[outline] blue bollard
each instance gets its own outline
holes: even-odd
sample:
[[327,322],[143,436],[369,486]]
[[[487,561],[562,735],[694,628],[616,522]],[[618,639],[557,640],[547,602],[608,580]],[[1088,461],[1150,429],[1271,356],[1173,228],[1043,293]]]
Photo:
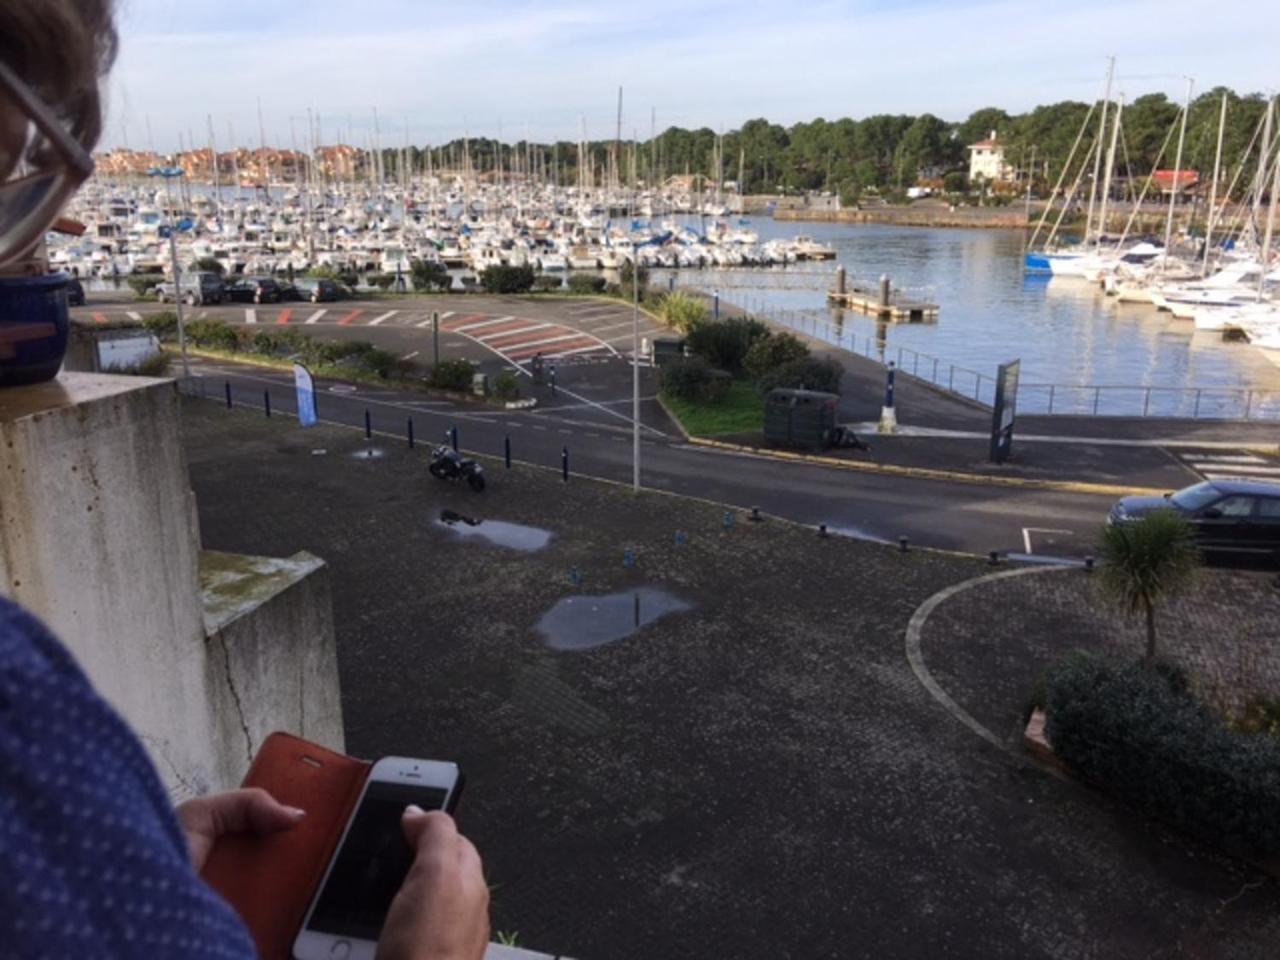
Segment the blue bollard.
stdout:
[[725,512],[723,519],[723,526],[728,530],[734,526],[735,518],[733,512]]
[[556,397],[556,368],[552,365],[549,369],[549,381],[551,396]]
[[629,547],[624,550],[623,562],[625,567],[634,567],[636,562],[636,557],[634,549]]
[[409,449],[413,449],[415,444],[413,419],[411,417],[407,419],[407,440]]
[[562,450],[562,476],[565,483],[569,482],[569,453],[566,445]]
[[713,295],[713,318],[718,320],[720,316],[720,296],[717,290]]
[[269,389],[264,389],[264,407],[266,418],[271,418],[271,406]]
[[366,439],[372,439],[371,416],[369,411],[367,408],[364,412],[365,431]]
[[582,581],[582,576],[577,567],[572,567],[569,573],[569,579],[571,584],[576,587],[580,585]]
[[229,381],[224,382],[226,405],[227,409],[231,409],[233,405],[232,400],[232,391]]
[[675,531],[674,539],[675,545],[680,546],[687,544],[687,535],[682,531]]
[[511,443],[510,436],[506,435],[504,439],[504,459],[506,469],[510,469],[512,465],[511,450]]

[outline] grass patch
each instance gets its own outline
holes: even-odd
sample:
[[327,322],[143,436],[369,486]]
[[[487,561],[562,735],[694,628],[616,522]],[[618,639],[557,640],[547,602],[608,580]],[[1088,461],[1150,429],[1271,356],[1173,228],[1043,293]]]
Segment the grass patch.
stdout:
[[664,394],[663,401],[670,412],[678,419],[689,434],[695,436],[707,437],[723,434],[761,432],[763,428],[763,400],[753,385],[745,380],[732,381],[723,397],[713,402],[695,402]]

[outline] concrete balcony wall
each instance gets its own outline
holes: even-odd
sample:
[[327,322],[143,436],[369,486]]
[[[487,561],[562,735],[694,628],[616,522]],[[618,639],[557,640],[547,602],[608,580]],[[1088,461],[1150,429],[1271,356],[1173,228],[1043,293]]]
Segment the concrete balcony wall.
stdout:
[[102,695],[116,707],[142,739],[175,798],[235,785],[264,735],[285,728],[341,749],[341,718],[327,577],[319,560],[303,556],[285,562],[275,576],[263,576],[265,560],[248,562],[239,575],[254,600],[233,608],[213,597],[210,637],[200,572],[200,536],[182,448],[177,391],[172,381],[64,372],[55,382],[0,390],[0,591],[40,617],[66,644]]

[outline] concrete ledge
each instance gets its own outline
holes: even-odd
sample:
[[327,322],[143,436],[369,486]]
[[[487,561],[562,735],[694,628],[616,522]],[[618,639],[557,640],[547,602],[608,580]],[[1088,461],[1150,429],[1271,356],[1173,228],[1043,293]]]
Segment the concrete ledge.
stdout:
[[328,571],[323,561],[303,551],[285,560],[203,551],[200,558],[200,582],[204,607],[207,659],[206,677],[215,735],[220,740],[218,782],[226,787],[239,783],[266,735],[283,729],[342,752],[343,738],[339,684]]
[[781,460],[799,461],[858,472],[982,485],[1051,490],[1112,496],[1139,495],[1163,496],[1165,489],[1092,483],[1088,482],[998,476],[937,469],[869,463],[825,456],[741,445],[695,437],[688,437],[690,444]]

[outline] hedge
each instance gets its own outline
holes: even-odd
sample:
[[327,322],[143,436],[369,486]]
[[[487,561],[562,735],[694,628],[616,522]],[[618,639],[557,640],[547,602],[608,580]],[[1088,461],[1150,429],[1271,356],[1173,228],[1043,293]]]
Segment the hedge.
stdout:
[[806,357],[787,362],[767,373],[759,379],[758,384],[763,393],[778,387],[797,388],[838,394],[844,370],[838,362],[830,358]]
[[661,368],[661,390],[678,398],[696,402],[712,402],[723,396],[729,386],[729,377],[724,372],[715,370],[703,358],[695,356],[671,361]]
[[599,294],[605,291],[608,282],[603,276],[586,273],[573,273],[568,276],[567,287],[570,292],[576,294]]
[[494,294],[515,294],[528,292],[532,289],[535,277],[534,269],[529,266],[505,266],[495,265],[487,268],[480,273],[479,280],[486,292]]
[[811,354],[808,348],[797,336],[784,332],[761,337],[754,342],[744,358],[743,367],[747,375],[758,382],[787,363],[808,358]]
[[1195,700],[1181,674],[1166,668],[1113,662],[1078,653],[1056,664],[1047,674],[1044,683],[1045,733],[1056,754],[1080,776],[1148,814],[1242,855],[1263,859],[1280,854],[1280,742],[1268,735],[1235,731]]
[[475,369],[470,362],[460,359],[440,361],[432,370],[429,380],[431,386],[440,389],[465,390],[469,391],[472,387],[472,383]]
[[746,356],[756,341],[769,335],[769,330],[763,322],[747,317],[735,317],[721,320],[705,320],[694,324],[688,331],[685,344],[690,352],[705,359],[711,366],[735,375],[742,371]]

